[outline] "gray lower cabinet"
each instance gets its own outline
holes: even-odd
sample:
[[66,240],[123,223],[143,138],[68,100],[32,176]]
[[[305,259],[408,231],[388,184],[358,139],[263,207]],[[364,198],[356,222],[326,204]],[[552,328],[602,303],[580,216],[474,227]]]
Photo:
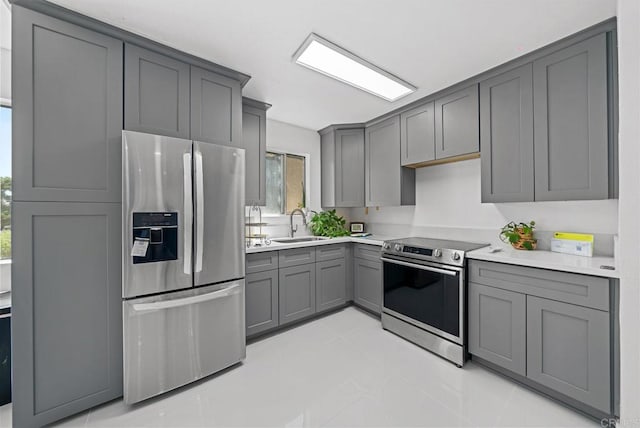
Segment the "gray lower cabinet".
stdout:
[[270,106],[265,103],[260,103],[251,99],[243,98],[242,125],[242,145],[245,150],[245,195],[246,205],[251,205],[255,204],[261,206],[266,206],[266,111]]
[[122,395],[122,319],[121,286],[121,205],[112,203],[13,202],[13,234],[21,239],[13,240],[13,308],[12,312],[13,416],[13,426],[42,426],[116,398]]
[[312,315],[316,312],[316,274],[315,263],[287,267],[279,269],[279,321],[281,325],[287,323]]
[[397,115],[368,127],[365,130],[365,206],[390,206],[415,205],[415,169],[402,167],[400,161],[400,116]]
[[436,145],[435,154],[436,159],[441,159],[479,152],[480,148],[479,126],[478,85],[475,84],[435,100],[435,141]]
[[365,203],[364,193],[365,189],[365,143],[364,130],[363,126],[341,125],[346,128],[341,128],[337,125],[320,131],[321,141],[321,182],[322,186],[321,203],[323,207],[363,207]]
[[334,308],[342,305],[346,303],[347,286],[346,282],[347,276],[345,258],[342,258],[320,262],[316,262],[316,308],[318,312]]
[[435,160],[435,103],[432,101],[407,111],[400,114],[401,140],[401,166],[413,165]]
[[245,278],[246,332],[246,336],[251,336],[264,331],[269,330],[279,325],[279,315],[278,270],[272,270],[255,273],[248,273]]
[[537,60],[533,64],[535,135],[535,200],[558,200],[605,199],[609,197],[608,126],[608,107],[607,50],[606,34],[603,33]]
[[13,12],[13,166],[13,201],[26,201],[120,202],[121,197],[121,141],[123,100],[122,95],[122,41],[15,5]]
[[469,351],[472,355],[519,376],[521,381],[597,417],[614,414],[613,401],[617,381],[614,377],[616,346],[610,333],[616,328],[611,319],[611,308],[608,296],[613,285],[605,278],[488,262],[471,260],[469,267],[469,292],[468,301]]
[[527,295],[527,377],[545,386],[606,413],[611,413],[611,391],[609,333],[610,326],[609,313],[602,311],[535,297]]
[[518,202],[534,200],[533,97],[532,64],[530,64],[511,70],[480,83],[480,117],[482,202]]
[[513,372],[526,376],[526,295],[470,282],[469,287],[468,310],[469,352]]
[[181,138],[190,138],[190,68],[188,64],[149,50],[127,43],[125,47],[124,76],[124,129]]
[[379,261],[367,260],[358,258],[354,258],[354,303],[367,309],[377,314],[381,314],[382,298],[382,263]]
[[213,143],[240,148],[244,148],[242,142],[242,103],[240,82],[235,80],[195,66],[190,66],[190,125],[191,139],[198,141]]

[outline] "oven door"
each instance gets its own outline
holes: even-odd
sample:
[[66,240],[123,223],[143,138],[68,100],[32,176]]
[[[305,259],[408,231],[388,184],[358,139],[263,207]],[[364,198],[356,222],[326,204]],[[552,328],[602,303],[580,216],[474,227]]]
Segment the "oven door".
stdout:
[[382,257],[383,267],[383,311],[456,343],[463,345],[464,311],[464,272],[462,268],[427,262],[416,262],[387,257]]

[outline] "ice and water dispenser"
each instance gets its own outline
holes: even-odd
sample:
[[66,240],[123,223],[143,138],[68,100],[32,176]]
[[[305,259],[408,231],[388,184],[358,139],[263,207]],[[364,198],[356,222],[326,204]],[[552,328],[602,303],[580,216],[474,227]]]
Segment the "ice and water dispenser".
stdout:
[[132,234],[133,244],[132,255],[134,264],[174,260],[178,259],[178,212],[134,212]]

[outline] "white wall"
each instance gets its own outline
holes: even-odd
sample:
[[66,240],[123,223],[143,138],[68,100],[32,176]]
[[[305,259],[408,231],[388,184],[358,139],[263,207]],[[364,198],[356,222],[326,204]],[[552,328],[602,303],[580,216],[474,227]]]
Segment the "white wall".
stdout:
[[267,150],[272,150],[308,156],[307,192],[308,208],[315,210],[320,210],[321,185],[320,168],[320,139],[319,135],[316,131],[300,127],[268,118],[267,123]]
[[368,215],[364,215],[364,209],[353,209],[351,215],[352,220],[358,219],[371,223],[382,223],[405,224],[415,226],[424,226],[499,230],[503,225],[510,221],[536,221],[538,229],[542,231],[560,230],[604,234],[616,234],[618,230],[618,200],[588,201],[570,201],[523,203],[481,203],[480,158],[453,163],[416,169],[416,207],[380,207],[379,211],[370,208]]
[[640,132],[640,2],[636,0],[618,0],[619,105],[619,162],[620,172],[619,237],[620,255],[618,262],[622,277],[620,283],[621,397],[621,418],[622,426],[640,426],[640,321],[640,267],[640,229],[638,225],[640,209]]
[[[307,158],[306,184],[307,208],[318,211],[321,209],[320,203],[321,199],[320,143],[319,134],[315,131],[275,120],[267,119],[267,150],[303,155]],[[263,233],[267,233],[271,237],[280,237],[287,236],[289,232],[289,216],[279,215],[281,216],[263,216],[263,220],[270,225],[263,228]],[[309,231],[299,225],[297,235],[308,235]],[[296,215],[295,224],[301,224],[300,217]],[[253,221],[257,221],[254,217]]]
[[4,48],[0,48],[0,104],[10,104],[11,96],[11,51]]

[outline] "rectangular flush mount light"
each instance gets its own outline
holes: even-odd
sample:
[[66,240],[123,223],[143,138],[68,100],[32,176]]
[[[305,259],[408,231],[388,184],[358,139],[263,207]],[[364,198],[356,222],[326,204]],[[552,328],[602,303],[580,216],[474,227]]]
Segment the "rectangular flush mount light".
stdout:
[[412,85],[338,46],[313,33],[311,33],[292,57],[296,63],[358,88],[389,101],[395,101],[415,91],[417,88]]

